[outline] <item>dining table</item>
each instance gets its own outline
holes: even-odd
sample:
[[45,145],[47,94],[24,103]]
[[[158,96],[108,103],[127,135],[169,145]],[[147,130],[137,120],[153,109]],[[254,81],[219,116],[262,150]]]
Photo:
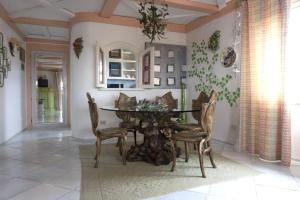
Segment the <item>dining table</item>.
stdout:
[[[175,128],[178,123],[176,119],[178,119],[182,113],[201,112],[201,109],[183,109],[161,110],[146,110],[140,109],[136,106],[130,107],[117,108],[112,106],[104,106],[99,109],[112,112],[125,112],[129,114],[136,122],[136,128],[140,133],[144,135],[144,140],[142,144],[134,145],[133,144],[127,152],[126,160],[131,161],[143,161],[157,165],[168,164],[171,162],[173,157],[170,144],[171,140],[172,134],[176,134]],[[181,153],[181,149],[176,145],[176,150],[177,158]]]

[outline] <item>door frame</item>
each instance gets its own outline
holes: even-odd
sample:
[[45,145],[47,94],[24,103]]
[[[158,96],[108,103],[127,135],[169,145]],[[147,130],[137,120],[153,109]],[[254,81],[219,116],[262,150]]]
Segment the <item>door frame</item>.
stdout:
[[[67,110],[68,102],[68,83],[67,62],[67,55],[63,52],[58,52],[38,51],[32,51],[31,54],[31,60],[32,58],[31,67],[31,78],[32,76],[31,83],[31,92],[32,90],[31,97],[32,101],[31,102],[32,106],[31,104],[32,110],[31,108],[32,123],[32,127],[36,127],[61,126],[67,126],[68,124],[68,113],[67,115],[68,109]],[[36,98],[37,94],[36,90],[37,72],[37,57],[40,56],[44,56],[42,55],[53,56],[61,56],[63,60],[63,84],[64,82],[63,93],[63,122],[61,123],[37,123],[37,105]]]

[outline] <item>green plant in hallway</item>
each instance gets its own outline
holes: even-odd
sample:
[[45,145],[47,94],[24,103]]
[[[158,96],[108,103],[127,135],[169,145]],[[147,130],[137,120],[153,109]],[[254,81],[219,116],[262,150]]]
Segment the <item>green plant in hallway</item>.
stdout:
[[226,100],[231,107],[237,103],[240,96],[240,88],[236,88],[233,92],[228,89],[228,84],[233,77],[229,73],[222,77],[218,77],[215,73],[213,69],[218,60],[219,56],[218,51],[213,51],[211,56],[208,51],[208,46],[204,40],[199,44],[194,42],[192,46],[192,69],[189,75],[190,77],[194,77],[198,79],[197,83],[195,85],[195,90],[200,92],[201,91],[206,92],[204,93],[209,94],[212,89],[216,90],[218,94],[218,100]]

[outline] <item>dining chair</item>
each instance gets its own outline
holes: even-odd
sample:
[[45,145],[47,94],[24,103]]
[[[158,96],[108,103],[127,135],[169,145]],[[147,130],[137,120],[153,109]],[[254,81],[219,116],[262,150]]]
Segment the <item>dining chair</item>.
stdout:
[[[134,135],[134,142],[136,146],[137,144],[137,133],[138,125],[137,120],[133,113],[116,111],[116,114],[118,118],[122,120],[119,125],[120,128],[123,128],[127,130],[127,132],[132,132]],[[130,97],[123,93],[120,93],[118,100],[115,101],[115,107],[118,108],[134,109],[137,104],[137,102],[136,97]],[[119,143],[118,141],[118,143],[117,146]]]
[[201,126],[201,122],[202,104],[204,103],[208,103],[209,101],[209,97],[205,92],[201,91],[197,99],[193,99],[192,102],[192,110],[200,110],[196,112],[192,112],[192,117],[198,122],[196,123],[192,123],[178,124],[174,129],[176,130],[174,131],[192,130],[196,128],[202,128]]
[[[175,99],[173,96],[171,91],[168,92],[162,96],[157,96],[156,99],[157,102],[161,102],[166,104],[169,111],[171,110],[178,109],[178,99]],[[165,125],[168,126],[174,127],[175,126],[178,124],[176,120],[178,117],[179,119],[179,113],[178,116],[170,116],[168,120],[166,120]]]
[[93,99],[88,91],[86,95],[88,99],[89,109],[92,128],[93,133],[96,137],[96,153],[95,158],[96,162],[95,164],[95,168],[99,167],[101,148],[101,142],[104,140],[114,138],[118,138],[118,141],[120,141],[119,150],[120,154],[122,157],[122,161],[125,166],[126,162],[126,147],[127,133],[126,129],[120,128],[119,127],[115,128],[111,128],[99,129],[98,125],[99,119],[99,117],[97,105],[94,98]]
[[171,91],[168,92],[162,96],[161,97],[157,96],[156,99],[156,101],[160,101],[166,104],[168,108],[168,110],[170,110],[177,109],[178,107],[178,99],[175,99],[173,96]]
[[[201,127],[190,130],[181,131],[173,135],[171,139],[171,148],[173,156],[173,162],[172,166],[171,171],[175,171],[176,161],[176,155],[175,144],[177,141],[181,141],[185,143],[193,143],[197,145],[200,166],[202,177],[206,177],[204,169],[203,160],[204,155],[208,155],[213,168],[216,168],[216,166],[213,159],[213,155],[211,143],[212,132],[213,118],[217,100],[217,93],[214,91],[212,91],[209,98],[209,103],[202,103],[201,123]],[[189,157],[187,145],[185,145],[185,160],[187,163]]]

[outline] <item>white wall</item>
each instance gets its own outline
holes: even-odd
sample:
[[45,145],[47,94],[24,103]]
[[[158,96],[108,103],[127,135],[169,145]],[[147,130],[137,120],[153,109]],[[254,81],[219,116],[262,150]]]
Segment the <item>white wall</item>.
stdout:
[[[25,127],[25,75],[24,71],[21,71],[21,63],[19,57],[19,53],[15,48],[15,57],[11,57],[10,52],[8,52],[8,56],[11,60],[11,71],[8,72],[8,76],[5,80],[5,84],[4,87],[0,88],[0,144],[6,141],[18,133],[22,131]],[[11,37],[15,37],[19,39],[18,35],[0,18],[0,29],[4,36],[4,44],[8,49],[8,41]]]
[[[228,47],[233,47],[233,41],[235,17],[235,13],[232,12],[205,25],[187,34],[187,44],[188,66],[191,66],[192,43],[195,42],[200,43],[203,39],[207,42],[209,38],[216,30],[220,30],[221,32],[220,48],[219,52]],[[231,107],[224,100],[217,103],[214,125],[213,138],[219,140],[233,144],[234,144],[237,139],[239,127],[239,106]],[[196,98],[199,94],[199,92],[196,92],[194,86],[197,81],[197,78],[188,78],[188,97],[187,102],[191,103],[192,98]],[[214,67],[214,71],[217,76],[221,77],[229,73],[235,76],[231,68],[224,68],[221,64],[219,59]],[[232,79],[229,85],[229,89],[234,89],[240,86],[240,80],[239,75],[237,77]],[[188,118],[191,120],[191,117]]]
[[[91,126],[89,117],[87,100],[85,93],[89,91],[96,100],[99,106],[112,106],[115,99],[117,99],[120,91],[104,90],[99,90],[95,88],[95,54],[96,40],[100,45],[102,47],[108,45],[114,42],[126,42],[136,47],[140,51],[144,50],[145,39],[141,32],[141,29],[116,25],[103,24],[88,22],[73,25],[71,33],[71,42],[78,37],[83,37],[83,45],[84,47],[79,60],[75,55],[71,46],[70,61],[71,65],[71,117],[72,115],[71,123],[73,136],[80,138],[94,138],[91,131]],[[130,96],[137,96],[138,99],[149,98],[155,98],[155,96],[163,94],[170,90],[162,90],[153,89],[149,90],[140,90],[122,91]],[[186,45],[186,35],[179,33],[166,33],[166,39],[159,41],[161,43],[182,45]],[[117,126],[119,121],[113,112],[100,111],[100,120],[105,120],[107,125],[101,125],[104,127]],[[180,95],[180,90],[172,90],[173,94],[178,99]]]

